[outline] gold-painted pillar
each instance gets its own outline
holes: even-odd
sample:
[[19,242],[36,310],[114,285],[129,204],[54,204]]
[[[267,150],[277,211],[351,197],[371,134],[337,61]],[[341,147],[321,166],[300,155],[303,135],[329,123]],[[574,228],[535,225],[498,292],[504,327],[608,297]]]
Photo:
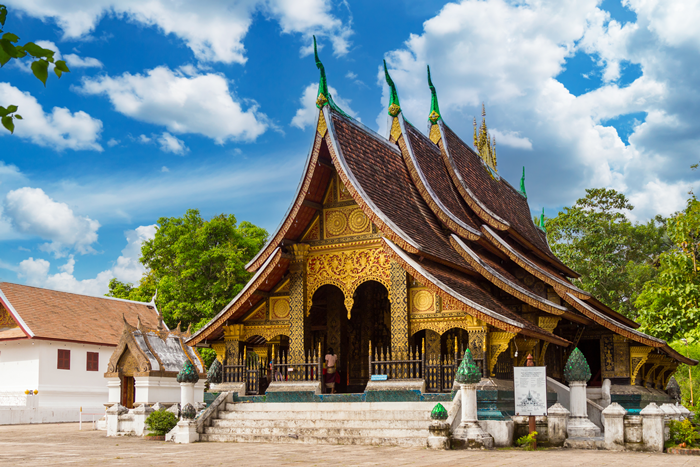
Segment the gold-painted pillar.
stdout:
[[482,368],[482,374],[487,377],[485,357],[486,357],[487,339],[487,326],[480,326],[478,327],[468,327],[468,333],[469,339],[468,346],[472,354],[472,356]]
[[488,336],[490,349],[488,369],[491,376],[495,376],[495,367],[499,356],[508,349],[511,340],[515,337],[515,333],[505,332],[498,331],[500,332],[490,332]]
[[397,262],[391,261],[390,267],[391,289],[389,292],[391,305],[391,346],[393,354],[401,353],[405,354],[408,350],[408,320],[407,297],[407,274]]
[[291,246],[293,257],[290,267],[290,279],[289,294],[290,310],[289,321],[290,338],[289,349],[289,358],[288,362],[291,364],[299,364],[304,363],[304,330],[306,295],[306,261],[309,250],[309,244],[296,244]]
[[[239,363],[239,351],[240,343],[243,337],[244,325],[240,324],[223,326],[224,333],[225,355],[225,364],[235,365]],[[214,348],[217,353],[217,359],[220,351]]]
[[216,342],[211,344],[211,348],[216,352],[216,359],[222,364],[224,364],[226,355],[226,345],[225,341],[221,342]]

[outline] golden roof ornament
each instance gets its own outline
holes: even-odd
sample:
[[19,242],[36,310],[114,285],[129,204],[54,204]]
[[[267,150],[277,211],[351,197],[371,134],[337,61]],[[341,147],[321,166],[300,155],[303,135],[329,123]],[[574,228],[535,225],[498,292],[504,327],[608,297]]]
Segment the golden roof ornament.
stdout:
[[477,127],[476,117],[474,120],[474,146],[480,156],[484,162],[493,172],[497,173],[496,142],[495,137],[491,138],[488,132],[485,118],[486,114],[485,110],[485,106],[482,102],[482,122],[480,127]]

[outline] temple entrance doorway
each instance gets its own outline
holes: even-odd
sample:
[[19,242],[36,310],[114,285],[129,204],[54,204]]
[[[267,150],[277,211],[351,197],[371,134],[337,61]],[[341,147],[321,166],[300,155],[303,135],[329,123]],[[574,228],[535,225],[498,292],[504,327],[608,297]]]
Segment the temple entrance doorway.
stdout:
[[353,296],[354,302],[349,319],[344,303],[344,294],[340,289],[332,285],[324,285],[313,294],[312,305],[305,327],[306,332],[305,339],[308,350],[320,349],[322,358],[331,347],[337,356],[337,365],[340,383],[336,385],[336,393],[363,393],[369,377],[369,352],[370,340],[373,349],[383,349],[391,346],[391,310],[386,287],[377,281],[367,281],[358,287]]

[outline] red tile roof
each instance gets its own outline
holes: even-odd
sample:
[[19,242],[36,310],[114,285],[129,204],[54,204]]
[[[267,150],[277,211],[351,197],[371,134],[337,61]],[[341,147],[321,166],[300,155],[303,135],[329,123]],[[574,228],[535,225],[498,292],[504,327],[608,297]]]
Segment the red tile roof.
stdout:
[[[122,315],[131,325],[136,325],[138,317],[145,327],[156,328],[159,323],[157,311],[150,304],[102,297],[94,297],[10,283],[3,281],[0,285],[0,304],[10,312],[26,334],[34,338],[73,341],[117,346],[124,327]],[[9,334],[0,333],[0,339],[10,338]]]

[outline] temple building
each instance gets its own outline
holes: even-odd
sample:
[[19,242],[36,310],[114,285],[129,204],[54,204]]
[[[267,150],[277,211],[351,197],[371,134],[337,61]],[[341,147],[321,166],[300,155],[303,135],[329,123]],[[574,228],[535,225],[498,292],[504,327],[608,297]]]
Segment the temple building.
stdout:
[[0,282],[0,424],[17,424],[79,421],[81,409],[86,420],[102,417],[108,399],[108,386],[103,374],[108,370],[110,359],[120,341],[126,321],[155,329],[162,320],[154,302],[147,303],[104,297],[94,297],[10,283]]
[[362,393],[373,374],[384,374],[389,379],[424,379],[426,392],[450,393],[457,361],[463,350],[469,347],[485,378],[513,383],[513,366],[524,366],[529,353],[553,381],[563,381],[563,366],[573,349],[579,347],[591,368],[591,388],[609,379],[614,387],[639,387],[661,393],[679,363],[697,364],[672,349],[665,341],[638,332],[639,325],[574,285],[577,274],[550,251],[543,223],[533,221],[523,179],[518,190],[498,174],[495,143],[489,136],[485,121],[475,128],[472,148],[443,121],[428,68],[428,88],[432,96],[425,134],[403,117],[397,89],[384,67],[391,93],[387,136],[380,135],[344,113],[329,95],[324,67],[316,55],[320,75],[316,131],[299,186],[287,213],[267,244],[245,268],[255,275],[221,312],[187,341],[188,345],[213,347],[226,375],[246,364],[241,355],[255,353],[266,371],[249,393],[264,391],[264,381],[318,379],[322,358],[331,347],[338,358],[339,392]]

